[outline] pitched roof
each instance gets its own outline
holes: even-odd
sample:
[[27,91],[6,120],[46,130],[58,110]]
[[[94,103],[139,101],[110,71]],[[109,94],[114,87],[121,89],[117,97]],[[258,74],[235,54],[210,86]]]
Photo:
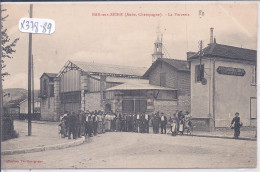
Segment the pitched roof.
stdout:
[[107,82],[111,82],[122,83],[134,83],[138,82],[143,83],[149,83],[149,80],[136,78],[131,78],[117,77],[109,77],[109,75],[106,79]]
[[8,102],[7,102],[2,106],[5,108],[10,108],[19,107],[19,105],[23,100],[24,102],[25,98],[21,98],[13,100],[12,100]]
[[106,89],[106,91],[124,90],[177,90],[175,89],[164,87],[159,86],[148,84],[150,83],[135,82],[137,83],[126,83],[122,84]]
[[76,61],[70,61],[74,64],[86,72],[91,73],[96,73],[113,74],[118,74],[136,76],[142,76],[146,70],[146,67],[139,67],[125,66],[110,64],[105,64],[88,62]]
[[[203,49],[203,56],[211,56],[223,58],[241,60],[252,61],[256,61],[257,55],[257,51],[255,50],[242,48],[226,45],[214,43],[209,45]],[[194,59],[199,57],[199,54],[197,53],[191,57],[190,58],[190,59]]]
[[188,72],[190,71],[188,63],[188,61],[184,60],[171,59],[165,58],[158,58],[150,67],[145,73],[143,76],[145,78],[147,77],[154,68],[159,62],[164,62],[168,64],[174,68],[179,71],[184,71]]
[[57,75],[57,73],[43,73],[41,77],[44,75],[46,75],[51,78],[55,78]]

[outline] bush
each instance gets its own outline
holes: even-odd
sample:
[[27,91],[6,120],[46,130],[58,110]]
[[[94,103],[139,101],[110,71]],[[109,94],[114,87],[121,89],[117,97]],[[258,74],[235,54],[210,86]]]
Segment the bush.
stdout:
[[3,128],[2,126],[3,131],[1,132],[3,132],[2,139],[4,141],[10,139],[16,138],[20,136],[19,135],[14,129],[14,124],[13,120],[11,116],[4,116],[3,121]]

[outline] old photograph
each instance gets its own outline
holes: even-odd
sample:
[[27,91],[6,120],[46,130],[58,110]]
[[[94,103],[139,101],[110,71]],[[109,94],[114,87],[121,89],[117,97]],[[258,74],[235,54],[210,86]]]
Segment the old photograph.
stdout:
[[257,168],[257,51],[258,3],[254,2],[82,2],[9,3],[0,3],[1,39],[0,59],[1,115],[1,169],[124,169],[149,168],[158,169],[199,168],[220,169]]

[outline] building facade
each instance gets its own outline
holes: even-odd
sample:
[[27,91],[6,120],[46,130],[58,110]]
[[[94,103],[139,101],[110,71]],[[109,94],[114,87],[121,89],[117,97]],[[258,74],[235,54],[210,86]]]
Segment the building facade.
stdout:
[[203,51],[203,55],[197,53],[189,58],[191,66],[191,113],[194,119],[194,123],[198,129],[207,130],[213,130],[217,127],[229,127],[235,113],[239,112],[241,120],[244,126],[256,126],[257,111],[256,113],[257,104],[256,67],[256,63],[257,51],[252,50],[214,43],[209,44]]
[[40,99],[40,109],[41,119],[44,120],[52,121],[56,121],[58,118],[57,114],[55,114],[55,108],[56,104],[53,102],[55,102],[54,89],[54,84],[56,77],[57,74],[53,73],[43,73],[40,79],[40,91],[39,95]]
[[[190,112],[190,72],[189,65],[188,61],[182,60],[171,59],[163,58],[158,58],[146,72],[143,77],[149,80],[149,84],[169,88],[174,89],[172,96],[167,90],[158,94],[161,96],[161,99],[158,99],[155,104],[155,109],[160,111],[164,110],[168,113],[173,114],[177,110],[185,112],[188,111]],[[173,99],[166,98],[170,96],[175,98]]]
[[50,77],[48,74],[44,73],[41,78],[41,109],[42,119],[48,120],[52,120],[57,121],[60,115],[66,112],[77,112],[80,110],[84,111],[88,110],[91,111],[98,110],[115,111],[115,105],[110,102],[114,98],[114,93],[105,93],[105,90],[111,87],[130,82],[137,80],[142,80],[140,79],[147,68],[135,67],[113,65],[94,63],[72,61],[68,61],[61,70],[55,77]]

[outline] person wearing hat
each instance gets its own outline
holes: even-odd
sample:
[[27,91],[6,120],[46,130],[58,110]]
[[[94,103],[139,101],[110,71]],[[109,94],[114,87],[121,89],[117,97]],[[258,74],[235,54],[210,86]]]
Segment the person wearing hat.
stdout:
[[160,119],[159,113],[158,111],[155,115],[154,123],[155,127],[155,133],[158,134],[159,133],[159,129]]
[[160,119],[161,125],[161,134],[166,134],[166,130],[167,118],[162,111],[161,116],[161,121]]
[[[231,122],[231,126],[230,126],[233,130],[234,128],[234,138],[237,139],[238,139],[238,138],[240,134],[240,127],[243,125],[241,121],[240,123],[240,119],[239,114],[237,111],[235,114],[235,117],[233,118]],[[233,125],[234,123],[234,127]]]

